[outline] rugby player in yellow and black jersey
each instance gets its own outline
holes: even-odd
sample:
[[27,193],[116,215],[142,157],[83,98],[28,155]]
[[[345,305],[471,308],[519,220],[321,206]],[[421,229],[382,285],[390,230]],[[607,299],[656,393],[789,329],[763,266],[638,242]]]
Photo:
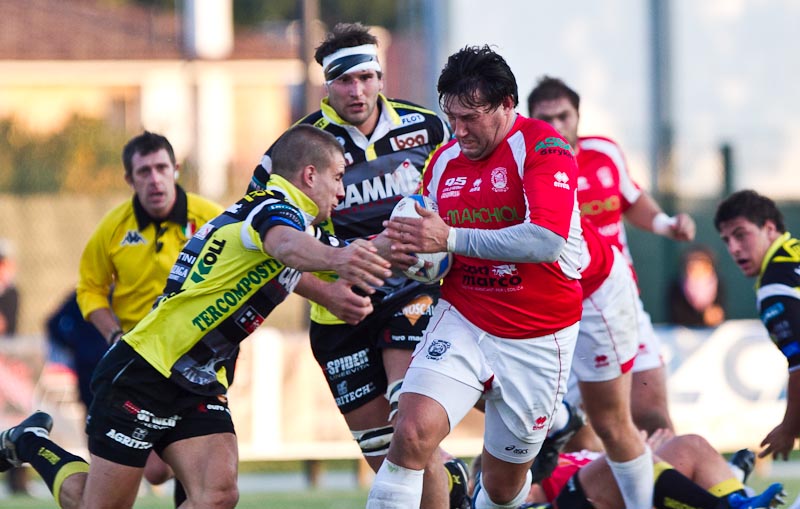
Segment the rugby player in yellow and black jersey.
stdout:
[[49,426],[40,412],[0,436],[0,456],[13,465],[28,461],[46,481],[62,507],[133,507],[147,454],[153,448],[170,465],[185,488],[190,507],[235,507],[237,500],[237,443],[225,396],[228,383],[224,367],[238,345],[294,287],[301,271],[333,270],[343,280],[369,294],[391,275],[390,265],[369,241],[360,240],[338,247],[334,237],[309,235],[309,229],[328,218],[344,193],[341,181],[344,170],[343,150],[333,136],[309,125],[290,128],[276,143],[273,172],[264,191],[252,192],[198,230],[177,258],[163,296],[154,309],[109,350],[99,364],[93,380],[94,400],[89,410],[87,430],[91,464],[57,446],[48,437]]
[[772,200],[751,190],[743,190],[732,194],[719,204],[714,219],[714,223],[729,253],[744,274],[749,277],[756,277],[757,310],[773,342],[787,359],[789,373],[785,415],[782,422],[765,436],[760,445],[765,448],[759,453],[759,457],[773,456],[787,460],[800,433],[800,240],[794,237],[786,230],[782,213]]
[[[323,68],[327,96],[321,100],[321,109],[299,120],[297,124],[312,124],[336,136],[344,148],[347,165],[344,178],[345,196],[324,227],[342,239],[373,238],[381,232],[394,207],[402,197],[418,192],[424,168],[431,154],[451,137],[448,124],[432,111],[403,100],[387,98],[383,93],[383,72],[378,58],[377,38],[359,23],[342,23],[335,26],[315,52],[315,59]],[[334,400],[370,466],[377,471],[388,449],[392,434],[391,415],[396,408],[399,389],[414,348],[421,339],[439,296],[439,285],[426,285],[409,279],[398,273],[374,294],[370,309],[362,297],[327,275],[304,274],[296,293],[311,300],[310,340],[313,353],[325,376]],[[446,507],[447,485],[444,469],[431,465],[426,471],[423,507]],[[262,189],[274,164],[270,147],[255,170],[249,189]],[[457,491],[466,485],[466,472],[454,463],[445,465],[463,478],[450,481]],[[465,488],[462,494],[453,494],[451,506],[460,507],[466,503]]]

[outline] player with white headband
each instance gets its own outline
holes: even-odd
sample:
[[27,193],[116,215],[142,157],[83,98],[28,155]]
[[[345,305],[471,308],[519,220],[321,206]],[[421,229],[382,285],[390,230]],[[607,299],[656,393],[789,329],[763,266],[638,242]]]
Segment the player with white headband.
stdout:
[[[375,244],[388,250],[388,243],[382,244],[383,221],[388,219],[396,203],[403,197],[418,191],[425,165],[432,152],[450,138],[449,125],[432,111],[403,100],[390,99],[383,95],[383,72],[378,56],[377,38],[359,23],[337,25],[316,50],[315,59],[323,68],[326,93],[320,109],[297,122],[312,124],[336,136],[344,147],[347,164],[344,177],[345,197],[330,218],[338,239],[373,238]],[[324,274],[304,274],[296,292],[312,301],[310,335],[312,350],[325,376],[336,403],[368,463],[376,472],[384,459],[394,432],[393,410],[397,405],[399,390],[414,348],[420,340],[439,298],[439,285],[422,285],[397,273],[370,298],[354,293],[351,288]],[[463,462],[456,459],[444,462],[437,452],[426,465],[422,508],[469,508],[466,490],[467,470]],[[263,188],[272,164],[269,149],[254,172],[250,190]],[[416,262],[417,257],[383,253],[400,270]]]

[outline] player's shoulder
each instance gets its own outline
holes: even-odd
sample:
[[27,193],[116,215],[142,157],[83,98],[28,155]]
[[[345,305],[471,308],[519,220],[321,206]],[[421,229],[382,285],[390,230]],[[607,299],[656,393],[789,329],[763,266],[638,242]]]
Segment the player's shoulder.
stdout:
[[794,287],[800,286],[800,240],[789,235],[785,239],[778,244],[770,254],[762,275],[760,279],[760,286],[776,283],[788,285]]
[[386,101],[400,116],[415,113],[423,116],[426,118],[439,118],[436,112],[430,109],[407,100],[395,98],[386,98]]
[[589,136],[580,136],[578,139],[578,145],[581,150],[591,151],[608,152],[613,151],[622,153],[620,145],[613,139],[609,137],[596,135],[591,135]]

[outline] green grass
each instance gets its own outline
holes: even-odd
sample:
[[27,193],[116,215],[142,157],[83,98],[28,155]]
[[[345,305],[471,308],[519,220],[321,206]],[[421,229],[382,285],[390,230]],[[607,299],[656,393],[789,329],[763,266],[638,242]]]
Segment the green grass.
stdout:
[[[367,496],[367,490],[353,491],[313,490],[309,491],[286,493],[243,493],[236,508],[243,509],[350,509],[364,507]],[[52,509],[56,507],[55,503],[49,499],[41,499],[15,496],[7,499],[0,499],[0,508],[27,509]],[[150,495],[138,498],[135,509],[169,509],[174,507],[170,498]]]

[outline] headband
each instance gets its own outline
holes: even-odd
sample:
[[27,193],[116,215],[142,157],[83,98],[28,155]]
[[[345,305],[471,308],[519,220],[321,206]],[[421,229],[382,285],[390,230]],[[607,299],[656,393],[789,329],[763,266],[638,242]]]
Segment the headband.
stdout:
[[374,70],[381,73],[381,67],[378,61],[377,54],[377,46],[373,44],[365,44],[360,46],[342,48],[324,58],[322,64],[324,72],[325,81],[329,84],[344,74],[354,72],[366,70]]

